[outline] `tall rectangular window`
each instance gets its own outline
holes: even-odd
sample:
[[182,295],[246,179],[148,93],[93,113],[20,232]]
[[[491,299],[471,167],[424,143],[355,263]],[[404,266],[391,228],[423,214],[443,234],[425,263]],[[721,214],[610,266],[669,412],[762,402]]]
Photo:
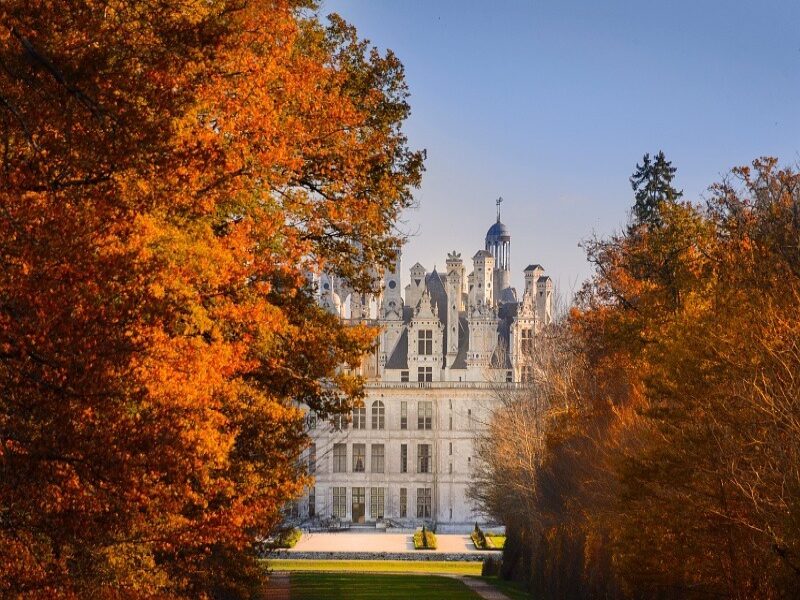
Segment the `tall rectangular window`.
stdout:
[[428,430],[432,429],[432,401],[420,401],[418,404],[418,429]]
[[365,472],[366,454],[366,444],[353,444],[353,466],[352,471],[355,473],[361,472]]
[[409,382],[409,371],[407,370],[402,370],[400,374],[400,381],[403,382]]
[[344,431],[348,429],[348,425],[349,417],[348,415],[342,415],[341,414],[333,416],[333,426],[334,430],[339,431]]
[[400,473],[408,473],[408,444],[401,444],[400,451]]
[[371,411],[372,429],[384,429],[385,425],[385,406],[383,402],[378,400],[373,402],[371,406]]
[[309,447],[308,456],[308,473],[312,474],[316,472],[317,448],[316,443],[312,443]]
[[363,406],[353,408],[352,416],[353,428],[356,429],[366,429],[366,408],[367,407]]
[[420,330],[418,333],[418,354],[422,356],[432,355],[433,353],[432,343],[433,339],[433,330]]
[[341,443],[333,445],[333,473],[343,473],[347,472],[347,449],[346,444]]
[[400,488],[400,497],[399,518],[407,518],[407,488]]
[[522,370],[522,383],[533,383],[533,368],[529,365],[523,365]]
[[418,367],[418,382],[432,382],[432,367]]
[[521,352],[524,356],[528,356],[532,355],[533,349],[533,330],[529,328],[521,329],[521,335],[520,348]]
[[346,487],[333,487],[333,499],[332,516],[341,519],[345,519],[347,512],[347,505],[346,498],[347,500]]
[[418,444],[417,457],[417,473],[431,473],[431,448],[429,444]]
[[417,488],[417,518],[424,519],[431,519],[432,497],[431,488]]
[[385,488],[379,487],[378,488],[372,487],[370,495],[370,514],[371,518],[376,520],[385,518]]
[[311,518],[315,517],[316,513],[316,498],[315,487],[311,487],[309,490],[308,501],[308,517]]
[[317,416],[315,412],[312,411],[307,414],[306,418],[306,422],[309,430],[313,430],[316,429],[317,421]]
[[407,401],[400,401],[400,429],[408,429],[408,405]]
[[449,442],[449,455],[451,455],[452,457],[453,451],[453,443],[451,442]]
[[371,444],[371,472],[376,473],[384,473],[385,452],[385,448],[384,444]]

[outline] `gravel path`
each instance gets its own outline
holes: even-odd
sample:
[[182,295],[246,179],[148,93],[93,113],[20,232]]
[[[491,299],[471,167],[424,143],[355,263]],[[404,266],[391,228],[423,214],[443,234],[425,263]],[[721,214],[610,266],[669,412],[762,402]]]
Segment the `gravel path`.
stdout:
[[[304,534],[293,549],[286,551],[288,557],[294,552],[354,552],[415,553],[411,533],[355,532],[316,532]],[[437,552],[446,553],[474,553],[480,555],[487,552],[476,550],[469,536],[456,534],[437,534]]]
[[270,576],[269,583],[264,596],[264,600],[290,600],[290,574],[286,572],[273,572]]
[[472,577],[459,576],[458,578],[476,593],[486,600],[510,600],[509,597],[490,584],[478,578]]

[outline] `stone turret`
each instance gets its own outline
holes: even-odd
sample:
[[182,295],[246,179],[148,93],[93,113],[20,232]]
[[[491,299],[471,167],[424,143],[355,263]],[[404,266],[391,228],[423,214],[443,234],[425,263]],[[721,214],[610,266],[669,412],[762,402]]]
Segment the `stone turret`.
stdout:
[[536,303],[537,319],[541,325],[547,325],[552,323],[552,306],[553,284],[550,276],[543,276],[538,278],[536,285]]
[[401,250],[398,249],[396,258],[391,268],[386,270],[383,275],[383,281],[381,303],[381,314],[382,318],[390,320],[402,320],[403,302],[401,291]]
[[473,257],[474,291],[474,306],[469,307],[471,311],[475,307],[483,305],[489,306],[493,305],[493,276],[495,260],[491,253],[485,250],[479,250]]
[[463,298],[462,294],[464,269],[460,254],[454,251],[448,254],[447,261],[446,291],[448,304],[447,309],[447,322],[448,326],[446,356],[446,366],[452,366],[458,351],[459,343],[459,315],[463,308]]
[[411,280],[405,289],[405,304],[415,309],[422,295],[425,286],[426,270],[420,263],[416,263],[410,270]]

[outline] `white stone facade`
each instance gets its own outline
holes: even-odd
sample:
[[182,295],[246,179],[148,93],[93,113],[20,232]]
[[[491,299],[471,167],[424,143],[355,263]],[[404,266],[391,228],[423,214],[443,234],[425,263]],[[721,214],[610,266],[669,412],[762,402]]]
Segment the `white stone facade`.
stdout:
[[317,423],[311,432],[314,443],[308,456],[316,481],[299,509],[307,517],[357,523],[388,522],[410,527],[425,523],[458,530],[484,520],[468,499],[465,493],[475,464],[474,438],[498,401],[498,389],[521,386],[530,374],[525,359],[542,328],[551,321],[553,285],[539,264],[525,268],[525,286],[521,300],[510,286],[510,235],[499,219],[488,231],[484,248],[474,255],[469,276],[459,253],[448,253],[446,274],[430,273],[420,264],[413,265],[405,294],[401,295],[400,261],[382,276],[382,294],[375,298],[350,293],[329,276],[319,278],[320,303],[343,319],[369,320],[382,328],[376,353],[364,359],[362,372],[367,378],[365,405],[354,410],[348,423]]

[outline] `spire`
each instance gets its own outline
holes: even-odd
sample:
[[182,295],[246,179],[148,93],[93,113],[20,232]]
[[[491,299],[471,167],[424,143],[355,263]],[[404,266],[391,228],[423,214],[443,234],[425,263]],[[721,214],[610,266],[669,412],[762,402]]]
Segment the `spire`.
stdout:
[[499,197],[496,201],[497,213],[497,223],[500,223],[500,206],[503,201],[503,197]]

